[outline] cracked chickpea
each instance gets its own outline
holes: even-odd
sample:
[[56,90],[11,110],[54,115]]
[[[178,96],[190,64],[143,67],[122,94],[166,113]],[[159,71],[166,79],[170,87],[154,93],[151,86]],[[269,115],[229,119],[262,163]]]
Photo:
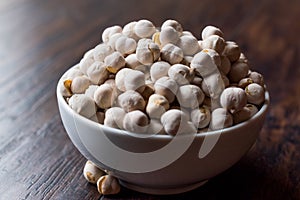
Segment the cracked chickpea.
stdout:
[[204,106],[199,108],[191,110],[191,119],[196,128],[201,129],[207,127],[209,124],[211,119],[211,115],[210,110],[208,107]]
[[125,59],[120,52],[115,52],[105,57],[104,62],[107,70],[112,73],[115,74],[122,68],[124,67],[126,63]]
[[182,25],[177,21],[175,20],[169,19],[165,21],[161,26],[161,28],[162,30],[166,28],[167,27],[171,27],[175,29],[180,35],[183,31]]
[[121,189],[121,187],[119,183],[118,179],[111,175],[104,175],[100,177],[97,182],[97,188],[99,193],[103,195],[110,195],[119,193]]
[[238,84],[239,87],[243,89],[245,89],[249,84],[253,83],[253,80],[250,78],[244,78],[240,80]]
[[175,64],[171,66],[168,71],[168,76],[177,82],[178,85],[182,85],[189,84],[192,80],[193,79],[195,74],[193,70],[187,66],[182,64]]
[[158,32],[155,32],[152,36],[152,41],[160,47],[161,47],[162,44],[161,43],[159,37],[160,39],[160,32],[156,31]]
[[206,53],[211,57],[214,62],[215,65],[219,67],[220,65],[221,67],[221,58],[220,56],[215,50],[211,49],[203,49],[202,51]]
[[71,86],[72,80],[68,79],[64,80],[59,83],[59,90],[63,97],[71,97],[72,95]]
[[223,32],[218,28],[214,26],[210,25],[209,25],[205,27],[202,31],[201,35],[203,40],[207,38],[212,35],[217,35],[223,38],[224,36]]
[[222,107],[229,110],[234,113],[242,109],[247,103],[247,97],[245,92],[243,89],[236,87],[228,87],[230,88],[226,88],[222,93],[220,99],[220,103]]
[[220,54],[222,54],[223,51],[225,47],[225,40],[221,37],[217,35],[212,35],[210,36],[209,36],[202,41],[201,46],[204,49],[213,49]]
[[149,39],[144,38],[139,40],[137,46],[136,51],[136,55],[139,62],[145,65],[150,65],[159,59],[160,54],[160,50],[159,46],[150,39]]
[[195,85],[193,85],[187,84],[189,85],[184,85],[179,87],[177,93],[176,97],[180,105],[181,106],[185,108],[195,109],[196,108],[200,106],[198,105],[201,105],[204,99],[205,95],[199,87]]
[[91,183],[94,184],[96,184],[99,178],[105,174],[105,172],[103,171],[95,165],[92,161],[88,160],[85,164],[83,171],[83,174],[86,180]]
[[184,56],[183,61],[182,59],[181,64],[183,64],[189,66],[190,66],[190,64],[193,58],[193,56]]
[[210,55],[209,55],[205,52],[202,50],[194,56],[191,62],[190,67],[195,69],[196,72],[203,77],[210,75],[214,73],[218,70],[217,66],[215,65]]
[[262,86],[263,88],[264,86],[264,79],[262,75],[260,73],[256,72],[249,72],[251,73],[247,76],[251,79],[252,79],[253,82],[258,84]]
[[95,61],[87,70],[87,75],[93,84],[97,84],[99,85],[106,81],[107,80],[109,76],[109,72],[106,69],[106,67],[104,63],[99,61]]
[[134,90],[140,93],[142,93],[145,88],[145,75],[143,72],[136,70],[135,70],[128,68],[123,68],[116,74],[115,81],[116,86],[119,90],[123,92],[127,90]]
[[170,43],[167,43],[161,50],[161,59],[170,63],[171,64],[175,64],[180,63],[183,59],[184,54],[183,53],[182,49],[181,49],[177,46]]
[[237,112],[233,113],[233,120],[234,124],[237,124],[248,120],[258,112],[258,108],[255,105],[251,104],[247,104],[247,105]]
[[225,85],[224,80],[222,74],[217,71],[217,72],[204,77],[201,86],[201,88],[205,94],[207,96],[213,99],[215,99],[219,98],[219,97],[224,89],[225,89]]
[[148,102],[146,108],[146,112],[151,119],[153,118],[158,119],[162,116],[162,114],[166,112],[169,108],[170,106],[168,101],[164,96],[157,94],[153,94],[149,97]]
[[146,83],[144,91],[141,93],[142,96],[145,100],[146,103],[148,101],[150,96],[153,94],[154,94],[155,90],[154,92],[154,84],[151,82],[147,82],[149,83]]

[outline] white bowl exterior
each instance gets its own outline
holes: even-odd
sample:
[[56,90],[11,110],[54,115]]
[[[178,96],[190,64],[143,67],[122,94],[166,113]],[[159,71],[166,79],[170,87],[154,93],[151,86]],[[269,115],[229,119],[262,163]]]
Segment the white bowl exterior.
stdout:
[[[247,121],[230,128],[218,131],[197,134],[188,148],[177,160],[162,168],[153,171],[143,172],[131,172],[119,170],[114,167],[118,164],[121,166],[127,162],[126,158],[115,154],[111,157],[106,155],[116,151],[116,145],[125,151],[130,151],[137,154],[154,151],[166,145],[172,140],[172,136],[155,136],[147,138],[139,138],[131,136],[123,131],[103,126],[83,117],[76,113],[69,107],[57,88],[57,94],[58,104],[63,124],[71,140],[76,147],[87,159],[92,161],[100,167],[109,171],[116,177],[125,182],[143,187],[156,188],[160,189],[165,188],[178,188],[206,180],[219,174],[233,165],[249,150],[254,143],[263,125],[269,103],[269,96],[266,91],[266,103],[254,117]],[[216,144],[210,152],[204,158],[199,158],[199,150],[205,138],[207,139],[220,136]],[[150,159],[143,159],[131,164],[134,168],[142,163],[150,166],[154,161]],[[115,146],[106,144],[108,140],[113,142]],[[113,167],[107,164],[114,163]]]

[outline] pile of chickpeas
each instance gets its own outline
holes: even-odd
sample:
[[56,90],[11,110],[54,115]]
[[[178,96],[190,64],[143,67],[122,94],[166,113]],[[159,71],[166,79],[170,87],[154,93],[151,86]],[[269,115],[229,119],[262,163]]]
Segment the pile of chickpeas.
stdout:
[[[84,54],[79,64],[69,70],[63,77],[59,87],[69,106],[76,112],[89,119],[106,126],[133,132],[137,134],[165,134],[169,135],[199,133],[226,128],[250,119],[259,109],[265,100],[265,89],[263,76],[259,73],[251,70],[247,59],[236,42],[226,40],[222,31],[214,26],[206,26],[202,31],[200,41],[190,31],[184,31],[181,24],[174,20],[166,20],[158,29],[150,20],[142,20],[130,22],[123,27],[117,25],[106,28],[102,34],[102,42]],[[101,194],[115,194],[119,192],[120,188],[118,180],[112,176],[107,174],[90,161],[87,161],[83,171],[85,177],[89,182],[97,184],[98,190]]]
[[70,107],[82,116],[107,126],[140,134],[164,134],[175,135],[181,133],[198,133],[226,128],[250,119],[259,109],[264,102],[265,92],[263,76],[259,73],[250,70],[248,61],[238,45],[234,42],[225,40],[224,34],[219,28],[212,26],[207,26],[203,29],[199,41],[190,31],[184,31],[181,24],[174,20],[166,20],[158,29],[150,20],[142,20],[130,22],[123,27],[117,25],[106,28],[102,34],[102,42],[92,49],[85,53],[79,64],[72,68],[64,76],[60,88]]

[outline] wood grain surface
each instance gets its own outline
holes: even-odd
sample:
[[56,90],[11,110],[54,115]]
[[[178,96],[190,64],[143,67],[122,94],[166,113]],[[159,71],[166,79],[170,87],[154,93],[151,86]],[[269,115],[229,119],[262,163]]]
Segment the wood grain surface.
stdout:
[[[72,0],[1,0],[0,5],[0,138],[0,200],[23,199],[66,199],[71,200],[88,199],[149,199],[267,199],[300,199],[300,38],[300,0],[294,0],[235,0],[231,1],[211,0],[155,0],[147,1],[129,0],[125,1],[109,0]],[[82,175],[82,170],[86,160],[70,141],[63,126],[59,115],[55,93],[58,79],[71,66],[78,62],[86,51],[101,42],[101,32],[107,27],[117,24],[122,26],[131,21],[146,18],[158,26],[167,19],[176,19],[184,25],[184,29],[193,32],[199,39],[202,28],[209,24],[220,27],[225,34],[226,39],[236,41],[241,47],[250,61],[252,69],[263,74],[271,97],[271,107],[264,126],[254,148],[233,167],[211,180],[204,186],[189,192],[176,195],[165,196],[147,195],[123,188],[120,194],[112,196],[100,196],[94,185],[88,184]]]

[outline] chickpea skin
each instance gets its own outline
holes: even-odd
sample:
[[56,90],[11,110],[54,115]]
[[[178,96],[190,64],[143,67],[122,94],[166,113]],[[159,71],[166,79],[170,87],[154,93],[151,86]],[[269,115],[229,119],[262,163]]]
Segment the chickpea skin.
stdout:
[[163,113],[165,113],[169,108],[169,103],[167,99],[163,96],[158,94],[152,94],[149,98],[148,103],[146,107],[146,111],[149,117],[152,119],[152,118],[159,119]]
[[71,88],[72,93],[76,94],[80,94],[84,93],[87,88],[89,87],[90,83],[90,81],[88,77],[86,76],[79,76],[77,77],[76,77],[72,80],[70,90]]
[[95,165],[92,161],[88,160],[85,165],[83,170],[83,174],[86,180],[91,183],[94,184],[96,184],[99,178],[105,174],[105,172],[103,171]]
[[161,50],[161,59],[164,61],[166,61],[173,65],[174,64],[180,63],[183,59],[184,55],[182,49],[181,49],[177,46],[170,43],[167,43]]
[[156,62],[151,65],[150,72],[150,76],[152,81],[154,82],[160,78],[164,76],[167,76],[168,74],[168,72],[171,66],[168,62],[163,61],[159,61],[157,62]]
[[166,97],[169,102],[170,103],[171,103],[175,100],[175,96],[177,92],[178,88],[178,86],[175,80],[171,79],[170,77],[164,76],[157,80],[154,85],[155,93],[159,94]]
[[121,53],[119,52],[115,52],[105,57],[104,62],[107,70],[112,73],[115,74],[122,68],[124,67],[126,63],[125,59]]
[[94,100],[98,107],[102,109],[106,109],[111,107],[113,103],[113,88],[108,84],[102,84],[95,90],[94,95]]
[[208,107],[204,106],[205,107],[202,107],[195,109],[191,111],[191,119],[195,126],[196,127],[199,129],[201,129],[207,127],[209,124],[211,119],[211,115],[210,110]]
[[136,52],[137,60],[141,63],[145,65],[150,65],[159,59],[160,54],[160,50],[159,46],[150,39],[149,39],[144,38],[139,40],[137,45]]
[[205,27],[202,31],[201,35],[203,40],[207,38],[212,35],[217,35],[223,38],[224,36],[223,32],[218,28],[214,26],[210,25],[209,25]]
[[122,108],[127,112],[129,112],[135,110],[144,110],[145,106],[145,101],[141,95],[137,92],[133,90],[128,90],[118,96],[118,103],[121,107]]
[[191,84],[187,85],[179,86],[178,91],[176,96],[180,105],[181,106],[187,108],[194,109],[200,106],[202,103],[204,99],[205,95],[199,87],[195,85],[190,85]]
[[189,84],[193,78],[194,76],[193,70],[188,67],[188,66],[181,64],[175,64],[170,67],[168,71],[168,76],[177,82],[178,85],[182,85]]
[[251,83],[253,84],[249,84],[245,89],[245,90],[247,97],[248,102],[257,105],[261,105],[265,100],[265,92],[264,88],[260,85],[256,83]]
[[232,63],[237,61],[240,57],[241,52],[240,48],[235,42],[231,41],[226,41],[226,43],[223,53]]
[[249,67],[247,63],[240,62],[236,62],[234,63],[233,63],[229,72],[228,75],[229,80],[234,83],[238,83],[240,80],[244,78],[248,75]]
[[111,175],[104,175],[99,178],[97,182],[97,188],[99,193],[105,195],[110,195],[119,193],[121,189],[118,179],[117,179]]
[[218,130],[232,126],[233,122],[233,120],[232,115],[226,110],[228,109],[222,108],[216,108],[211,114],[211,116],[210,129],[214,130]]
[[222,107],[229,110],[233,112],[233,113],[238,111],[242,109],[247,103],[247,97],[245,92],[243,89],[236,87],[228,87],[230,88],[226,88],[222,93],[220,98],[220,102]]
[[183,124],[187,123],[188,119],[188,118],[185,113],[180,110],[176,109],[170,109],[162,115],[161,120],[162,125],[163,123],[164,130],[165,130],[167,134],[174,135],[176,135],[180,129],[180,127]]
[[135,133],[146,133],[147,131],[148,126],[149,122],[147,115],[143,112],[139,110],[133,110],[135,111],[128,112],[125,116],[123,122],[123,126],[125,130]]
[[237,112],[235,113],[233,113],[233,118],[234,124],[237,124],[245,121],[248,120],[258,112],[258,110],[256,106],[252,104],[247,104],[247,105]]
[[123,121],[126,113],[122,108],[118,107],[112,107],[108,109],[107,109],[105,113],[104,125],[110,127],[120,129],[124,129],[123,125]]
[[75,94],[69,98],[69,105],[74,111],[83,116],[87,118],[89,118],[96,114],[96,107],[95,103],[93,99],[84,94]]

